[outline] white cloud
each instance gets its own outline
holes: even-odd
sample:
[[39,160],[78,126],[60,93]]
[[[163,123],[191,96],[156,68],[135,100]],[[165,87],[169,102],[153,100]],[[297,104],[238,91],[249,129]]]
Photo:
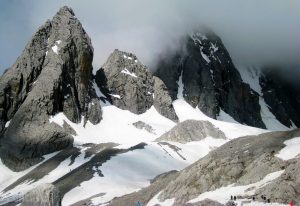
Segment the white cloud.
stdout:
[[[235,62],[250,64],[262,64],[274,61],[278,61],[286,63],[299,63],[300,45],[299,41],[300,31],[300,2],[296,0],[250,0],[246,1],[234,0],[191,0],[187,1],[175,0],[168,0],[164,1],[156,0],[149,1],[143,0],[131,0],[123,1],[119,0],[99,1],[95,0],[85,1],[77,0],[51,1],[38,1],[30,0],[13,6],[8,9],[15,11],[26,20],[28,28],[11,37],[9,32],[4,30],[1,35],[0,43],[8,48],[8,43],[20,38],[18,42],[23,42],[23,47],[28,38],[47,19],[52,17],[61,6],[68,5],[72,7],[90,36],[95,49],[94,66],[99,68],[111,52],[116,48],[134,53],[146,64],[151,66],[160,52],[167,47],[175,47],[178,41],[178,37],[201,24],[208,24],[223,40]],[[21,52],[20,45],[6,54],[14,57],[9,63],[11,65]],[[21,22],[9,21],[10,27],[19,27]],[[30,13],[22,9],[24,3],[30,9]],[[8,63],[6,59],[0,58],[4,65]],[[1,29],[6,24],[1,20]],[[1,10],[5,10],[7,6],[1,6]],[[1,49],[1,53],[7,51]],[[10,11],[5,15],[10,15]]]

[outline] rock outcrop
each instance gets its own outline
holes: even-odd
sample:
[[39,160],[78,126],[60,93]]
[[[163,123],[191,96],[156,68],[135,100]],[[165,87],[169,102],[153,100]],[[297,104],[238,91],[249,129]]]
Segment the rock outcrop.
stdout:
[[261,188],[254,194],[258,197],[262,195],[266,196],[271,199],[275,202],[288,203],[292,200],[296,200],[299,198],[300,188],[300,159],[298,156],[298,158],[291,160],[289,164],[286,168],[284,173],[281,176],[271,183],[262,188]]
[[[257,182],[263,179],[267,174],[285,169],[290,164],[274,156],[285,146],[283,142],[293,137],[296,137],[300,135],[300,130],[296,130],[289,132],[277,132],[267,133],[256,136],[242,137],[231,141],[211,152],[205,157],[196,162],[182,171],[180,173],[176,179],[167,185],[160,197],[162,199],[176,198],[176,204],[178,205],[196,197],[200,194],[207,191],[211,191],[223,186],[226,186],[235,183],[239,185],[246,185]],[[279,202],[286,203],[289,198],[293,199],[296,195],[295,191],[290,197],[284,192],[280,193],[276,193],[276,200],[285,200]],[[282,187],[277,185],[277,189]]]
[[213,125],[213,124],[207,121],[187,120],[186,121],[179,123],[169,131],[164,134],[155,141],[173,141],[183,143],[185,143],[193,141],[199,141],[207,137],[212,137],[217,138],[226,139],[226,137],[224,133]]
[[172,102],[173,102],[172,99],[169,94],[168,89],[161,79],[158,79],[160,78],[154,76],[153,78],[154,80],[154,100],[153,104],[157,111],[164,116],[176,122],[177,120],[178,122],[178,118],[173,107]]
[[220,38],[210,31],[205,30],[195,32],[191,35],[185,37],[183,41],[184,48],[164,57],[157,65],[157,70],[154,75],[159,77],[166,85],[173,100],[177,99],[179,77],[182,76],[182,81],[184,86],[183,95],[184,99],[194,107],[198,107],[201,111],[210,117],[217,118],[221,109],[234,118],[238,122],[252,126],[266,128],[260,116],[260,108],[258,94],[250,88],[248,84],[243,83],[241,78]]
[[[300,127],[300,118],[299,120],[300,112],[300,87],[299,80],[295,78],[295,80],[290,77],[286,77],[287,75],[283,72],[290,72],[283,69],[273,68],[264,68],[262,74],[259,79],[262,90],[263,97],[267,105],[269,106],[270,110],[279,121],[283,124],[288,127],[295,126]],[[295,77],[298,77],[298,74],[295,74]]]
[[35,205],[42,206],[61,206],[61,198],[59,190],[53,185],[51,184],[42,184],[31,190],[25,194],[23,200],[21,204],[21,206],[31,206]]
[[[145,65],[141,64],[135,55],[117,50],[115,50],[109,57],[105,64],[103,65],[101,69],[97,71],[96,76],[96,81],[98,85],[106,85],[107,89],[106,91],[101,88],[103,93],[110,99],[112,104],[122,109],[126,109],[134,113],[139,114],[143,113],[152,106],[153,102],[153,81],[152,76],[150,72]],[[102,79],[106,79],[106,82],[101,81]]]
[[105,64],[96,72],[95,81],[101,91],[113,105],[125,110],[128,110],[136,114],[140,114],[146,112],[153,104],[158,112],[164,116],[172,120],[177,121],[178,119],[172,105],[172,101],[165,86],[162,81],[152,75],[152,74],[148,68],[140,62],[134,54],[121,51],[116,49],[109,57]]
[[155,134],[155,130],[153,129],[151,125],[147,124],[146,123],[141,121],[138,121],[131,124],[137,128],[137,129],[141,129],[141,130],[143,129],[150,133],[151,133]]
[[101,119],[101,108],[91,81],[92,77],[92,69],[93,49],[90,39],[71,9],[67,7],[62,7],[50,22],[49,19],[36,33],[14,65],[7,71],[3,75],[0,80],[0,124],[2,133],[0,151],[3,163],[15,170],[21,170],[39,161],[42,155],[59,150],[68,146],[72,143],[73,139],[71,135],[64,129],[54,123],[49,123],[49,117],[57,113],[62,112],[73,122],[80,122],[83,115],[86,122],[88,119],[93,123],[98,123]]
[[[137,192],[126,195],[115,199],[112,203],[128,202],[139,199],[145,204],[157,194],[161,194],[157,197],[162,201],[175,198],[174,206],[181,205],[201,205],[205,200],[191,204],[186,203],[203,193],[234,184],[237,186],[250,184],[259,182],[267,175],[274,172],[284,171],[279,177],[258,187],[250,185],[247,191],[251,191],[251,196],[244,195],[239,198],[249,198],[256,197],[256,201],[260,199],[261,195],[267,196],[273,202],[277,202],[287,204],[292,200],[297,200],[300,188],[298,173],[299,169],[300,161],[299,157],[286,161],[279,159],[276,155],[281,149],[285,147],[284,141],[300,136],[300,129],[292,131],[284,132],[272,132],[259,135],[242,137],[235,139],[212,151],[206,156],[179,172],[166,173],[160,176],[150,183],[151,185]],[[229,199],[231,194],[227,194]]]

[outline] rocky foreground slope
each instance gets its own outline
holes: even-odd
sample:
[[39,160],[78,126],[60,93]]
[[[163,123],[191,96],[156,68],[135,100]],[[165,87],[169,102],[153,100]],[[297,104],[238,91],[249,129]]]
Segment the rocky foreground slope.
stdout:
[[[299,155],[286,156],[279,152],[285,147],[284,142],[300,136],[300,130],[286,132],[279,132],[267,133],[256,136],[248,136],[239,138],[229,142],[211,152],[203,158],[179,172],[174,171],[160,176],[153,180],[150,186],[134,193],[112,200],[110,205],[125,205],[136,199],[140,199],[142,205],[146,205],[151,202],[157,197],[157,205],[184,205],[190,201],[194,205],[198,205],[207,198],[220,202],[224,204],[229,200],[231,195],[235,195],[240,199],[251,199],[255,197],[257,201],[263,201],[261,195],[265,196],[273,202],[277,202],[287,204],[292,200],[297,200],[300,190],[300,181],[298,173],[300,169],[300,162]],[[268,174],[280,173],[275,180],[271,179],[265,182],[263,181]],[[205,195],[210,193],[211,191],[211,195]],[[171,199],[172,201],[166,201]]]

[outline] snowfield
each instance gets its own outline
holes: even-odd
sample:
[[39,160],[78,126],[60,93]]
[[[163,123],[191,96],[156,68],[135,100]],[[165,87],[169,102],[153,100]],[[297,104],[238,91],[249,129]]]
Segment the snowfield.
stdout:
[[296,137],[286,141],[283,143],[287,146],[280,150],[278,154],[276,154],[276,157],[281,158],[283,160],[288,160],[297,157],[300,153],[300,137]]
[[[86,143],[92,143],[96,144],[105,143],[114,143],[118,144],[115,148],[122,149],[126,149],[143,142],[147,144],[143,149],[135,150],[113,156],[99,167],[96,166],[92,169],[95,171],[93,177],[89,180],[84,182],[67,192],[64,196],[62,201],[63,205],[69,205],[84,199],[89,199],[94,204],[103,204],[115,197],[121,196],[138,190],[149,185],[151,179],[160,174],[172,170],[181,170],[206,155],[212,150],[220,146],[233,139],[247,135],[256,135],[269,131],[239,124],[229,115],[222,110],[217,120],[208,117],[201,112],[198,108],[194,108],[187,103],[183,98],[183,92],[182,75],[178,82],[179,88],[178,99],[172,103],[180,122],[190,119],[208,121],[221,130],[226,135],[226,139],[218,139],[211,137],[207,137],[200,141],[191,142],[184,144],[168,141],[164,144],[154,141],[160,136],[174,127],[176,123],[160,115],[153,106],[143,114],[138,115],[125,110],[120,109],[108,103],[101,102],[103,113],[103,119],[99,124],[94,125],[89,122],[84,125],[83,120],[77,124],[70,121],[63,113],[59,113],[49,118],[49,122],[56,123],[62,127],[65,121],[77,132],[74,136],[74,146],[80,148],[80,155],[76,157],[73,164],[71,164],[71,157],[64,160],[51,172],[35,182],[25,182],[1,195],[1,197],[19,197],[40,183],[53,182],[89,161],[92,157],[85,158]],[[14,173],[7,168],[0,162],[1,175],[0,180],[0,191],[33,169],[34,167],[19,173]],[[149,132],[144,129],[138,129],[132,124],[141,121],[152,127],[153,132]],[[172,205],[174,200],[168,200],[160,205]],[[98,96],[103,96],[102,92],[94,85]],[[158,201],[154,197],[148,205],[152,205]],[[99,169],[104,176],[99,176],[97,172]],[[235,191],[234,187],[227,188]],[[179,149],[174,151],[174,146]],[[283,148],[282,154],[286,153]],[[45,157],[50,158],[52,154]]]

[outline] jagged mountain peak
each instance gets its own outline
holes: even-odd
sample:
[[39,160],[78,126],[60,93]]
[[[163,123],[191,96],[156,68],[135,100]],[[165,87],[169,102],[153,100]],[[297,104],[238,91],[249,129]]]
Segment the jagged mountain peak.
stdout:
[[75,14],[72,8],[68,6],[64,6],[60,8],[56,15],[65,16],[75,16]]
[[90,38],[87,35],[78,19],[74,18],[74,14],[71,9],[67,7],[63,7],[53,18],[51,21],[47,21],[36,33],[27,45],[25,49],[14,65],[1,77],[0,87],[1,139],[1,156],[4,163],[16,170],[21,170],[40,160],[40,156],[66,147],[72,143],[73,139],[67,131],[56,124],[51,124],[49,120],[50,116],[62,112],[73,122],[80,122],[84,116],[85,121],[89,120],[93,123],[98,123],[101,119],[101,108],[96,96],[92,83],[92,71],[93,49]]
[[136,55],[116,49],[111,54],[103,65],[96,73],[95,80],[102,93],[103,93],[112,104],[122,109],[125,109],[137,114],[143,113],[153,105],[159,113],[174,121],[178,120],[172,105],[172,99],[166,91],[166,87],[162,81],[152,75],[151,71],[143,64],[139,61]]
[[136,78],[138,74],[143,75],[143,73],[151,73],[147,66],[143,65],[138,59],[136,55],[128,52],[122,51],[115,49],[110,55],[107,60],[103,65],[101,68],[105,70],[114,70],[113,73],[118,72],[122,72],[123,74],[127,74],[130,76],[123,76],[125,77],[132,78],[130,77]]
[[238,71],[235,67],[228,52],[219,37],[211,31],[207,33],[196,31],[191,35],[187,35],[184,44],[184,51],[178,51],[170,55],[171,57],[162,60],[158,63],[155,75],[162,79],[168,88],[173,100],[177,99],[179,77],[182,76],[183,86],[183,98],[194,107],[198,107],[202,112],[211,117],[216,119],[224,112],[230,115],[238,122],[257,127],[265,128],[260,115],[260,107],[258,103],[258,94],[250,88],[248,84],[244,84]]

